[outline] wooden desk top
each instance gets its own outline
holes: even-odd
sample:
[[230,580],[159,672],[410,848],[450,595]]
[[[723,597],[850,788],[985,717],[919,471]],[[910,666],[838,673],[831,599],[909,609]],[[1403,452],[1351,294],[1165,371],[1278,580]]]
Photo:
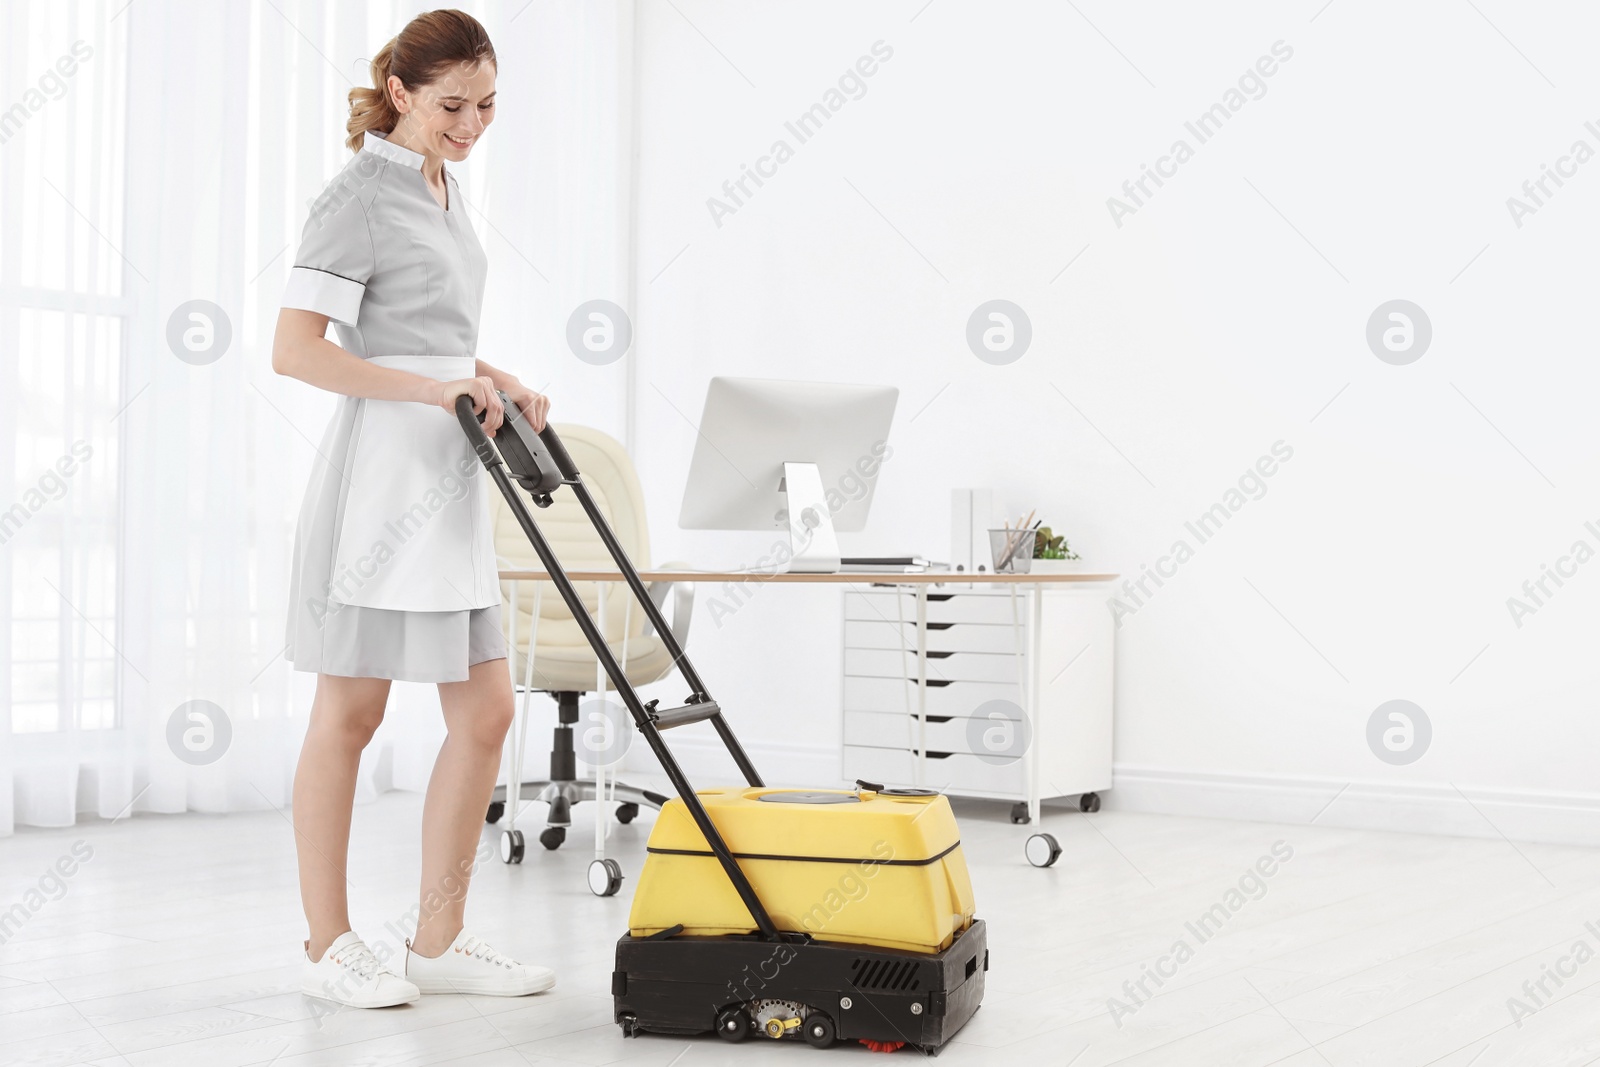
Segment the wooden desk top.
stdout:
[[[639,573],[643,581],[700,582],[747,582],[928,585],[933,584],[992,585],[1062,585],[1113,581],[1121,575],[1110,573],[1068,573],[976,574],[936,571],[909,573],[872,573],[852,572],[830,573],[778,573],[731,571],[646,570]],[[617,571],[571,570],[566,573],[574,581],[621,582],[624,576]],[[548,572],[540,570],[500,570],[499,577],[503,580],[549,580]]]

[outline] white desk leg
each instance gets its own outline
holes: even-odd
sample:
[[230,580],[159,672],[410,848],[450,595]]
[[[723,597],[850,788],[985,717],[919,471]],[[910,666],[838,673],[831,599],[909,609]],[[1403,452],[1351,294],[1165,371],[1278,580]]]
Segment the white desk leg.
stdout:
[[[595,811],[596,815],[595,858],[602,861],[605,857],[605,841],[609,834],[611,826],[609,817],[614,809],[617,766],[611,755],[620,742],[612,730],[624,728],[617,724],[613,724],[608,715],[602,714],[602,721],[599,727],[602,731],[601,751],[595,767],[596,795]],[[624,624],[619,663],[625,676],[628,657],[628,632],[631,625],[631,614],[633,599],[630,595],[624,602]],[[610,784],[609,794],[607,787],[608,779]]]
[[[533,603],[530,619],[530,629],[526,655],[521,707],[515,718],[514,743],[515,753],[511,781],[508,788],[508,802],[507,809],[513,820],[506,829],[514,829],[515,814],[520,807],[522,781],[527,737],[531,731],[531,708],[537,636],[540,617],[542,588],[535,582]],[[511,657],[514,672],[514,650]]]
[[1028,794],[1027,801],[1030,824],[1038,825],[1041,819],[1040,756],[1042,728],[1042,703],[1039,683],[1041,668],[1043,586],[1036,586],[1030,591],[1031,609],[1029,627],[1029,673],[1027,717],[1030,728],[1030,742],[1026,757],[1028,762],[1027,785]]
[[[596,796],[594,803],[595,821],[594,845],[596,860],[604,859],[604,844],[607,825],[605,805],[605,771],[603,752],[607,740],[602,740],[602,753],[591,753],[595,758],[594,770],[595,774]],[[598,583],[599,599],[597,617],[598,626],[602,641],[606,639],[606,615],[607,583]],[[607,680],[604,669],[597,656],[596,669],[596,693],[601,702],[599,707],[604,708]],[[600,729],[604,739],[609,721],[602,712]]]
[[[514,712],[511,744],[503,747],[503,765],[507,765],[506,792],[506,803],[503,816],[506,820],[505,830],[509,832],[515,828],[516,807],[514,790],[519,768],[513,763],[519,726]],[[516,682],[515,659],[520,587],[520,581],[510,579],[509,616],[506,628],[508,672],[515,694]]]

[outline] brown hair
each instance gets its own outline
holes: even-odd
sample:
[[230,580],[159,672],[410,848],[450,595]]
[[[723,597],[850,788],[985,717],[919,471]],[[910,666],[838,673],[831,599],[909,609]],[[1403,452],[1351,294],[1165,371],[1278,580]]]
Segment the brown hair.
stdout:
[[373,88],[356,87],[348,93],[350,115],[347,124],[347,145],[353,153],[360,150],[366,130],[375,130],[387,135],[392,132],[400,117],[387,86],[390,75],[397,76],[408,91],[414,92],[457,63],[487,61],[498,66],[493,46],[483,26],[470,15],[456,9],[441,9],[420,14],[410,21],[396,37],[384,45],[370,63]]

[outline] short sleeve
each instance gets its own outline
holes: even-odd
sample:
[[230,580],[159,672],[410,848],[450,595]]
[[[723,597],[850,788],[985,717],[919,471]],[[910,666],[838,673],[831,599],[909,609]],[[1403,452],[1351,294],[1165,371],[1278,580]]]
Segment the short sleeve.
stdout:
[[335,181],[312,206],[284,293],[282,306],[321,313],[334,322],[355,326],[366,285],[374,270],[373,244],[364,205],[354,192]]

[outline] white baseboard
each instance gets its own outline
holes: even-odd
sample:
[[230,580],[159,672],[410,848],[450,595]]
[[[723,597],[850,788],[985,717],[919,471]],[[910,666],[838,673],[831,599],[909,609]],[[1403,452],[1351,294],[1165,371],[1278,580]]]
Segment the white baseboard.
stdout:
[[1513,841],[1589,846],[1600,845],[1600,795],[1492,788],[1438,782],[1409,784],[1300,776],[1178,770],[1116,763],[1112,788],[1103,798],[1107,809],[1285,823],[1315,823],[1321,826],[1489,838],[1505,837]]
[[[1416,833],[1593,847],[1600,846],[1600,795],[1481,787],[1461,784],[1353,781],[1322,777],[1181,770],[1119,763],[1113,766],[1113,787],[1102,795],[1105,809],[1279,823]],[[767,785],[836,787],[847,785],[841,777],[839,748],[826,746],[794,746],[757,742],[744,745]],[[716,737],[668,737],[668,744],[695,786],[738,784],[741,780],[730,757]],[[646,746],[637,745],[624,758],[624,773],[660,775],[660,768]]]
[[[841,754],[838,746],[785,745],[740,741],[766,785],[836,787],[845,785],[841,777]],[[727,750],[716,736],[692,737],[668,734],[665,739],[674,756],[695,787],[742,784],[742,777]],[[640,741],[631,747],[623,761],[624,772],[661,775],[661,768],[646,744]]]

